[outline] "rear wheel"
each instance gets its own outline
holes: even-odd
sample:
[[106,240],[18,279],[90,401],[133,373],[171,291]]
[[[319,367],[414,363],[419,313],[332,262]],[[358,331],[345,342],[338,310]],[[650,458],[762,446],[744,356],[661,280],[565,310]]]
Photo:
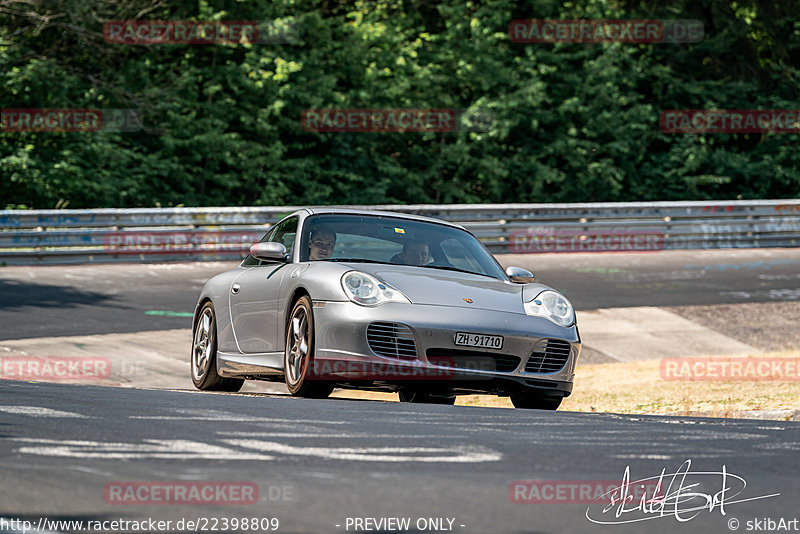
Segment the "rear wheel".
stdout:
[[399,398],[400,402],[415,403],[424,403],[450,405],[454,405],[456,399],[456,395],[439,395],[406,388],[404,388],[399,390]]
[[309,379],[309,371],[313,365],[314,328],[311,299],[307,296],[302,296],[296,302],[292,309],[286,330],[286,338],[284,362],[285,381],[288,389],[293,396],[312,398],[327,398],[333,390],[333,386],[321,381],[314,381]]
[[556,410],[560,405],[563,399],[560,397],[548,397],[533,393],[524,392],[522,393],[516,393],[511,395],[511,401],[515,408],[525,409]]
[[240,390],[244,383],[244,379],[224,378],[217,373],[217,341],[215,312],[212,302],[207,302],[201,309],[195,320],[193,332],[193,343],[191,367],[192,381],[196,388],[202,390],[235,392]]

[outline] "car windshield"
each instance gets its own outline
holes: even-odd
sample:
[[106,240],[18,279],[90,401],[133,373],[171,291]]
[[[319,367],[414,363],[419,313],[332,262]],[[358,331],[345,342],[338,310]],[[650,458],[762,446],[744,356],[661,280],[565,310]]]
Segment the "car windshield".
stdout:
[[477,239],[466,231],[447,225],[388,216],[345,214],[321,214],[308,217],[304,225],[300,261],[327,261],[393,264],[470,273],[505,280],[504,272],[495,259]]

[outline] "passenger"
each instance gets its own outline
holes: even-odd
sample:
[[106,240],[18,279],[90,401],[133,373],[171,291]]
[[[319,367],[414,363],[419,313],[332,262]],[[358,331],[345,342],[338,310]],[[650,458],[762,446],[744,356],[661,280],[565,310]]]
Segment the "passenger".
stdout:
[[423,242],[409,242],[404,243],[401,253],[393,257],[391,262],[409,265],[423,266],[428,264],[429,258],[429,247],[427,243]]

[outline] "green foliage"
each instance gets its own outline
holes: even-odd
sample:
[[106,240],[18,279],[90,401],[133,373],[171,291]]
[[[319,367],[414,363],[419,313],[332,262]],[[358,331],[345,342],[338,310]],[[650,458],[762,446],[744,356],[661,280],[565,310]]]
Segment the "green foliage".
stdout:
[[[585,2],[452,0],[441,5],[421,0],[365,0],[170,2],[168,7],[158,0],[62,0],[38,4],[20,0],[0,0],[0,102],[3,108],[126,108],[140,111],[145,122],[141,131],[74,133],[0,131],[0,207],[98,207],[498,202],[552,202],[800,197],[800,142],[794,134],[668,134],[659,130],[659,113],[665,109],[797,109],[800,73],[800,4],[778,0],[682,0],[666,3],[653,0],[592,0]],[[520,44],[508,39],[509,21],[533,18],[698,19],[704,23],[705,39],[697,44]],[[294,24],[299,32],[291,44],[195,45],[121,45],[104,42],[102,31],[104,21],[134,19],[154,20],[280,20]],[[449,108],[478,110],[493,117],[486,132],[316,133],[302,129],[299,116],[308,108]]]

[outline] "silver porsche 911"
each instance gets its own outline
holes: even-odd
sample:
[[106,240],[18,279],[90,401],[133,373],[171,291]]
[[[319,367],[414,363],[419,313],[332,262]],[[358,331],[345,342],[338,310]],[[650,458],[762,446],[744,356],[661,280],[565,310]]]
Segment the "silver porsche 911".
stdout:
[[399,392],[400,401],[452,404],[458,394],[493,394],[510,397],[515,407],[555,410],[570,392],[581,344],[573,307],[557,290],[535,282],[531,272],[513,266],[504,270],[480,241],[462,227],[439,220],[397,213],[326,208],[301,209],[274,225],[237,268],[211,278],[202,289],[194,314],[191,374],[194,385],[201,390],[238,391],[246,380],[284,381],[293,396],[325,398],[337,387]]

